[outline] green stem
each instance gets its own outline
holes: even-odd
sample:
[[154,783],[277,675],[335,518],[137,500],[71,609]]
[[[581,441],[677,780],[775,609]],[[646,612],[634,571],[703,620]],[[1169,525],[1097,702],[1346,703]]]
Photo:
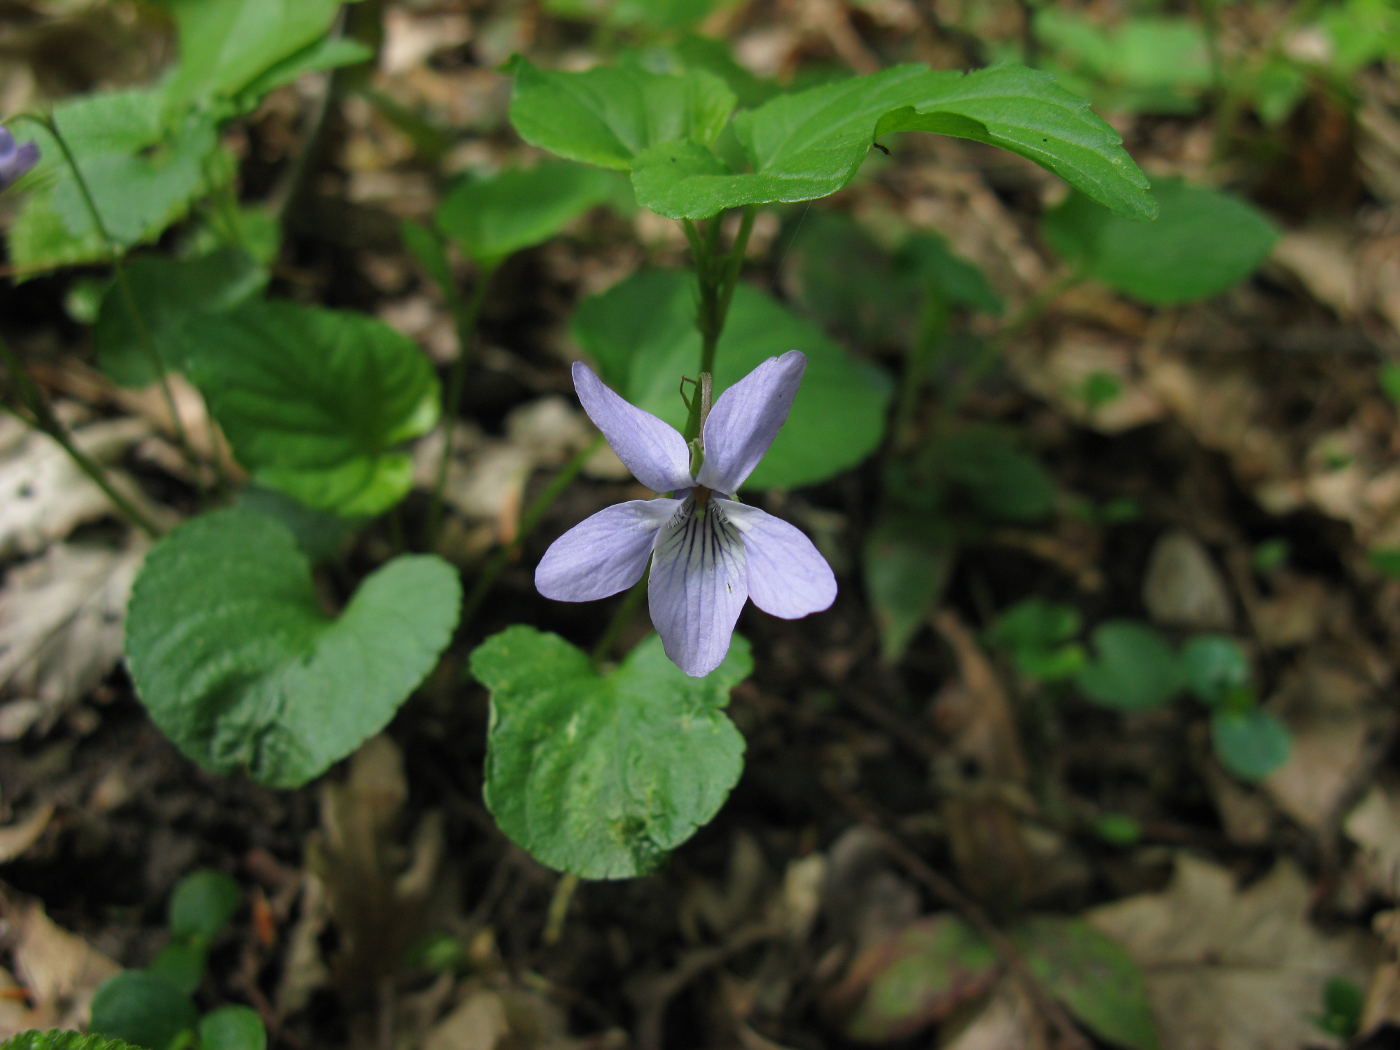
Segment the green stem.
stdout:
[[642,599],[646,596],[649,574],[649,568],[631,589],[618,607],[603,634],[590,655],[591,662],[596,666],[606,659],[613,648],[622,629],[632,618]]
[[741,272],[743,263],[756,215],[756,206],[748,205],[744,210],[739,230],[725,264],[724,281],[721,297],[719,323],[722,330]]
[[11,407],[17,418],[50,437],[59,444],[76,465],[111,501],[128,519],[153,539],[160,535],[160,530],[130,499],[115,488],[100,465],[78,447],[16,355],[6,342],[0,338],[0,353],[13,377],[29,416]]
[[481,270],[470,298],[463,302],[459,296],[451,292],[449,305],[454,315],[457,346],[458,351],[449,375],[443,413],[443,448],[432,493],[427,526],[428,549],[432,549],[438,541],[444,506],[444,492],[455,443],[455,424],[460,414],[466,374],[478,318],[494,270],[493,266],[484,266]]
[[[721,255],[718,251],[719,232],[723,221],[723,215],[713,218],[702,235],[688,219],[682,221],[692,249],[698,284],[697,328],[701,336],[701,358],[699,371],[702,377],[713,372],[717,346],[725,325],[729,308],[739,277],[756,210],[751,204],[745,208],[740,228],[728,253]],[[684,434],[687,443],[693,441],[700,435],[702,420],[701,403],[698,397],[692,400]]]
[[585,464],[604,442],[602,435],[598,434],[568,462],[530,504],[522,515],[515,537],[507,544],[497,550],[478,575],[472,589],[465,598],[459,623],[465,627],[474,616],[501,573],[519,551],[524,541],[543,516],[582,469]]
[[27,118],[43,126],[55,140],[71,172],[92,222],[108,253],[108,260],[114,271],[119,293],[137,331],[139,340],[158,376],[164,402],[171,418],[175,439],[192,472],[197,487],[204,492],[201,466],[194,452],[176,404],[162,357],[134,297],[119,247],[105,224],[90,188],[65,137],[51,116],[27,114]]

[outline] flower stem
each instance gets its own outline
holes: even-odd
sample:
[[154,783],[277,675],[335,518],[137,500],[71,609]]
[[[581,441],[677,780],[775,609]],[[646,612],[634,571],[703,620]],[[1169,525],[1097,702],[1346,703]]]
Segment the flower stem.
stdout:
[[160,535],[160,529],[125,495],[115,488],[100,465],[79,448],[13,350],[4,340],[0,338],[0,354],[13,377],[27,415],[11,407],[17,418],[53,439],[73,461],[78,468],[106,495],[122,514],[153,539]]
[[458,352],[450,370],[443,414],[443,447],[432,494],[427,523],[427,547],[431,550],[439,539],[444,503],[444,493],[455,442],[455,424],[460,414],[466,374],[479,314],[494,271],[494,266],[483,266],[470,297],[464,301],[454,290],[449,289],[449,306],[453,314]]
[[497,550],[478,575],[474,584],[464,601],[459,624],[464,628],[474,616],[501,573],[518,552],[525,539],[554,502],[579,473],[587,461],[603,443],[602,435],[598,434],[570,460],[529,505],[521,517],[515,537],[508,543]]
[[[714,217],[702,234],[690,220],[682,220],[691,247],[697,277],[698,297],[696,325],[701,337],[701,355],[699,373],[703,376],[712,374],[718,345],[737,284],[756,212],[755,205],[745,206],[739,229],[730,250],[722,255],[718,250],[719,232],[723,222],[723,215]],[[691,404],[684,435],[687,442],[695,440],[701,433],[702,416],[700,400],[696,398]]]
[[51,116],[39,114],[26,114],[27,119],[38,123],[53,137],[74,177],[75,183],[93,224],[108,253],[108,260],[113,269],[119,293],[137,331],[139,341],[156,372],[177,445],[191,470],[195,483],[202,495],[206,493],[201,466],[191,444],[172,392],[164,362],[144,317],[137,305],[127,274],[120,249],[105,223],[90,188],[65,137]]

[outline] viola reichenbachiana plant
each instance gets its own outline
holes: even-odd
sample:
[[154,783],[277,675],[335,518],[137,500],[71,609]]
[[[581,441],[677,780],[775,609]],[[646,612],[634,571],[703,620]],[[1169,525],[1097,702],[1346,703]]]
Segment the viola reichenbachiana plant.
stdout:
[[[593,366],[575,365],[575,384],[586,411],[640,482],[667,496],[605,508],[553,541],[536,569],[540,592],[562,600],[587,601],[633,588],[591,656],[562,638],[520,623],[474,644],[469,667],[492,694],[484,795],[503,831],[545,863],[588,878],[626,877],[650,871],[716,813],[742,770],[743,739],[723,711],[732,688],[752,671],[754,650],[732,630],[746,600],[779,617],[796,618],[827,608],[838,586],[825,557],[799,529],[737,498],[737,492],[817,484],[857,465],[883,441],[893,383],[777,300],[739,279],[757,208],[824,198],[850,183],[877,142],[906,131],[932,132],[987,143],[1027,158],[1070,183],[1091,210],[1140,222],[1157,214],[1146,180],[1111,127],[1047,73],[1009,64],[963,74],[909,65],[790,92],[745,75],[719,42],[635,55],[583,72],[552,72],[521,56],[512,62],[511,122],[524,141],[560,158],[454,185],[430,225],[405,225],[404,240],[454,312],[459,348],[444,391],[421,348],[376,319],[270,297],[278,218],[236,200],[236,162],[217,132],[294,76],[364,59],[367,50],[330,32],[340,6],[330,0],[164,0],[176,26],[180,60],[154,85],[68,101],[35,122],[34,147],[0,139],[0,180],[27,194],[7,240],[19,273],[102,261],[112,268],[94,331],[99,363],[117,384],[147,385],[179,371],[198,389],[252,485],[237,495],[172,417],[204,510],[165,536],[113,487],[108,493],[155,541],[132,591],[125,654],[137,693],[162,731],[200,766],[287,788],[307,783],[383,728],[461,635],[520,541],[469,574],[466,601],[457,570],[433,553],[400,553],[328,601],[316,565],[408,495],[414,480],[404,444],[456,417],[467,378],[475,320],[492,275],[509,255],[551,238],[582,211],[624,196],[683,226],[694,270],[643,269],[577,307],[569,330]],[[3,350],[20,394],[17,413],[82,457],[9,348]],[[657,631],[612,665],[616,629],[639,598],[647,566],[651,613]],[[591,451],[584,449],[521,517],[523,539]],[[407,539],[435,545],[451,428],[424,528]],[[924,252],[927,280],[968,269],[933,249]],[[125,257],[193,214],[166,240],[174,251]],[[465,294],[450,264],[453,248],[476,268]]]

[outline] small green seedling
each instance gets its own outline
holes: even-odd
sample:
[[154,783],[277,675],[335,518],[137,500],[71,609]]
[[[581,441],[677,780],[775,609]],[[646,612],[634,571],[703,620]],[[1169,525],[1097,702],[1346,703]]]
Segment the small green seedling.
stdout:
[[1292,749],[1288,728],[1259,706],[1247,656],[1236,641],[1221,635],[1199,635],[1189,638],[1178,652],[1158,630],[1138,621],[1123,619],[1105,621],[1091,631],[1089,652],[1079,641],[1080,615],[1072,606],[1031,598],[1013,605],[998,618],[984,636],[988,644],[1007,653],[1019,671],[1044,684],[1072,681],[1080,694],[1100,706],[1126,712],[1156,709],[1186,691],[1210,711],[1212,744],[1222,766],[1243,781],[1260,781],[1286,762]]
[[[199,870],[184,878],[174,891],[167,910],[171,940],[148,968],[123,971],[105,982],[93,997],[90,1030],[95,1034],[146,1050],[266,1050],[266,1034],[257,1011],[242,1005],[223,1006],[201,1016],[193,997],[204,979],[208,949],[238,907],[238,885],[224,872]],[[37,1044],[33,1050],[48,1050],[47,1044]],[[100,1042],[91,1050],[109,1050]]]
[[1081,616],[1075,607],[1030,597],[1010,607],[993,624],[985,634],[989,643],[1008,652],[1015,666],[1027,676],[1042,682],[1062,681],[1073,678],[1084,665],[1086,656],[1083,646],[1074,640],[1081,630]]

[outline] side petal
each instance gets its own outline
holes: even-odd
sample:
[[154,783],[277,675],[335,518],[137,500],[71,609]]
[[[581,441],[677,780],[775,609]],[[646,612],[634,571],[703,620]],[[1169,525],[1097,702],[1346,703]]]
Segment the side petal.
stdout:
[[740,535],[713,503],[699,508],[688,498],[657,537],[648,589],[651,616],[668,657],[688,675],[700,678],[716,668],[727,655],[734,626],[747,597],[745,551]]
[[661,419],[631,404],[604,384],[586,364],[575,362],[572,373],[576,391],[586,413],[604,435],[608,443],[639,482],[659,493],[690,487],[689,449],[682,435]]
[[640,579],[661,527],[672,517],[682,501],[673,499],[623,502],[599,511],[560,536],[547,550],[536,568],[535,581],[538,591],[548,599],[579,602],[600,599],[623,591]]
[[741,380],[724,391],[712,407],[703,430],[705,456],[697,482],[701,485],[728,494],[736,492],[768,450],[788,415],[807,363],[805,354],[793,349],[780,356],[767,359]]
[[834,600],[837,590],[836,580],[830,566],[807,536],[794,526],[757,508],[727,500],[715,499],[743,540],[746,552],[749,596],[760,609],[779,618],[793,619],[826,609]]

